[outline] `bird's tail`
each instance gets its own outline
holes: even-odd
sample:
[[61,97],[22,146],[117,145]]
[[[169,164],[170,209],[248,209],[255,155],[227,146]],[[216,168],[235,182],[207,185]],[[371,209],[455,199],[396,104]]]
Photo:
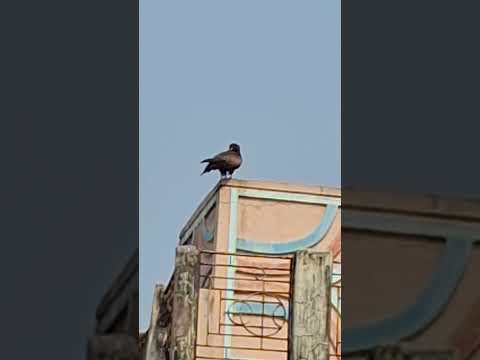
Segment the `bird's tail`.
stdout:
[[209,158],[208,159],[202,160],[201,163],[208,163],[213,159]]
[[[201,174],[200,175],[200,176],[211,171],[211,164],[209,163],[205,168]],[[203,162],[202,160],[202,164],[204,162],[208,162],[204,160]]]

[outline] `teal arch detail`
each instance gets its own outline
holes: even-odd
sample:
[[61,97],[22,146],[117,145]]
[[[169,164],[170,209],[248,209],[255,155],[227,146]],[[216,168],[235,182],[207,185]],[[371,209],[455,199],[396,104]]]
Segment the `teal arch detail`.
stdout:
[[345,354],[370,349],[377,346],[382,346],[396,343],[426,328],[441,312],[453,294],[463,275],[474,243],[473,239],[457,238],[448,238],[444,252],[438,268],[429,284],[420,295],[416,303],[393,317],[368,325],[356,328],[347,328],[343,330],[342,350]]
[[336,204],[328,204],[320,224],[308,235],[306,237],[284,243],[269,243],[243,239],[237,239],[237,249],[242,251],[267,254],[283,254],[292,253],[302,249],[311,247],[319,243],[325,236],[332,225],[336,215],[338,207]]

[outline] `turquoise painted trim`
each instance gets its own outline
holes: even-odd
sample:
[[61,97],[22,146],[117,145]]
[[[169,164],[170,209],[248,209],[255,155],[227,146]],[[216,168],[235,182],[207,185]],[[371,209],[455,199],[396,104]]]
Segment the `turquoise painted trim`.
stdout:
[[320,224],[308,235],[304,238],[283,243],[270,243],[251,240],[239,239],[237,241],[237,249],[239,250],[256,253],[271,254],[283,254],[292,253],[302,249],[311,247],[319,243],[325,236],[332,225],[336,216],[338,207],[338,205],[328,204]]
[[428,326],[437,316],[448,303],[464,273],[474,240],[467,238],[448,238],[446,244],[446,248],[442,257],[438,270],[434,275],[431,281],[421,294],[415,304],[397,315],[387,319],[366,326],[355,328],[347,328],[343,330],[342,352],[349,353],[370,349],[376,346],[386,345],[395,343],[414,334]]
[[265,199],[273,200],[286,201],[306,203],[319,204],[330,204],[340,206],[342,201],[339,198],[323,196],[315,195],[292,193],[273,191],[260,190],[248,189],[237,189],[239,197],[245,197]]
[[[238,194],[237,189],[232,188],[230,196],[230,210],[229,229],[228,246],[227,253],[236,254],[237,243],[237,222],[238,200]],[[228,309],[232,306],[234,295],[234,286],[235,268],[229,266],[227,269],[227,282],[225,294],[225,308]],[[225,326],[224,345],[224,357],[228,359],[229,357],[229,352],[231,345],[231,336],[232,326]],[[227,312],[226,311],[224,321],[225,324],[232,324],[232,323]],[[235,256],[229,256],[229,265],[235,265]]]
[[239,314],[250,315],[260,315],[271,316],[281,317],[288,320],[288,312],[289,314],[288,303],[285,307],[285,312],[279,307],[275,304],[265,304],[263,309],[261,303],[245,301],[245,303],[234,303],[229,312],[230,314],[239,315]]
[[[241,303],[233,303],[229,311],[230,314],[237,315],[241,314],[248,315],[262,315],[274,317],[273,316],[281,317],[288,320],[289,316],[289,308],[288,304],[285,304],[285,315],[282,309],[275,304],[265,304],[262,312],[262,304],[255,302],[246,301]],[[338,300],[338,294],[332,291],[331,298],[332,304],[337,304]],[[339,307],[337,311],[342,311]]]
[[[229,313],[233,314],[256,315],[260,315],[273,316],[281,317],[288,320],[289,316],[289,308],[288,304],[284,304],[286,313],[284,315],[282,309],[275,304],[265,304],[262,312],[262,304],[257,302],[245,301],[243,302],[237,302],[232,304]],[[335,291],[331,291],[331,299],[332,305],[336,307],[339,312],[341,312],[340,303],[338,299],[339,294]],[[338,307],[335,305],[338,303]]]

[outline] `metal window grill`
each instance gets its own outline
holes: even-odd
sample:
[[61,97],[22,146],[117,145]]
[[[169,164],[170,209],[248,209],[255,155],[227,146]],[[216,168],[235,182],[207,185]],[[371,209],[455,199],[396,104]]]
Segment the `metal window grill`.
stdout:
[[[288,360],[290,341],[289,319],[291,318],[291,309],[293,274],[293,257],[286,257],[255,255],[239,253],[235,254],[205,251],[200,254],[199,288],[197,330],[197,339],[195,353],[195,360]],[[329,344],[330,360],[341,360],[341,260],[333,260],[332,269]]]
[[197,330],[196,360],[211,360],[215,359],[230,360],[250,359],[267,360],[287,360],[289,349],[289,328],[292,270],[292,258],[241,254],[233,254],[201,251],[199,282],[200,280],[199,311]]

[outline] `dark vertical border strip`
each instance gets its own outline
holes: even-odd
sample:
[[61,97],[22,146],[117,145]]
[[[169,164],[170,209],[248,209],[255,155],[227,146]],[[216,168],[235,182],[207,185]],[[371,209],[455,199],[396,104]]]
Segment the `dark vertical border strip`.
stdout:
[[1,61],[2,113],[2,152],[8,159],[2,162],[2,224],[0,228],[2,243],[2,323],[7,332],[2,341],[2,358],[11,359],[37,358],[60,359],[85,359],[87,337],[95,332],[95,308],[138,247],[138,1],[59,1],[47,0],[2,3],[1,22],[3,36]]
[[[477,45],[480,28],[478,17],[480,6],[479,2],[421,1],[342,0],[342,204],[365,210],[378,199],[369,197],[382,192],[387,205],[400,206],[407,213],[418,213],[417,205],[424,199],[437,199],[436,194],[443,198],[453,198],[460,203],[466,198],[465,206],[474,209],[480,195],[480,175],[477,150],[480,112],[478,101],[480,77],[480,53]],[[360,317],[352,311],[366,299],[355,299],[351,291],[355,287],[352,278],[368,278],[365,264],[374,264],[379,250],[371,249],[370,256],[361,258],[361,252],[354,234],[342,226],[342,279],[344,286],[342,302],[342,326],[344,330],[352,326],[354,319],[365,318],[372,309],[367,306]],[[400,275],[410,265],[407,260],[404,268],[387,270]],[[432,200],[431,207],[436,209],[441,207],[442,202]],[[438,348],[445,344],[425,344],[424,347]],[[463,288],[464,292],[477,290]],[[459,216],[453,212],[450,217]],[[386,270],[379,267],[378,272]]]

